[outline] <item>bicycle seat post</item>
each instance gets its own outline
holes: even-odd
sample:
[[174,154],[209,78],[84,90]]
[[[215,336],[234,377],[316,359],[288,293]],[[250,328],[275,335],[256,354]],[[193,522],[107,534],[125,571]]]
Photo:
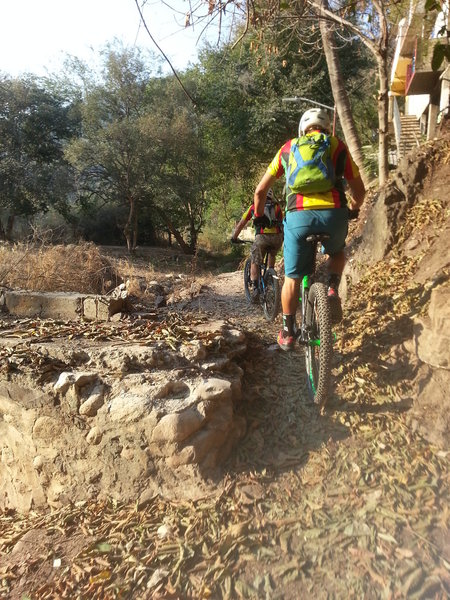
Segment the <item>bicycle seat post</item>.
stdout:
[[327,233],[316,234],[310,235],[306,237],[306,241],[312,244],[312,251],[313,253],[312,258],[312,262],[311,277],[314,277],[316,269],[317,263],[317,259],[318,243],[322,243],[330,238],[330,235]]

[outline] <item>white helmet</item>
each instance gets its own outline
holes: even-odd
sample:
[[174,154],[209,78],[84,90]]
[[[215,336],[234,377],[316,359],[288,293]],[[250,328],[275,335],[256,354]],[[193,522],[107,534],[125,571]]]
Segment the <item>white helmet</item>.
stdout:
[[299,124],[299,136],[305,135],[306,130],[312,126],[316,126],[320,129],[329,132],[331,123],[327,111],[321,108],[311,108],[304,113],[301,118]]

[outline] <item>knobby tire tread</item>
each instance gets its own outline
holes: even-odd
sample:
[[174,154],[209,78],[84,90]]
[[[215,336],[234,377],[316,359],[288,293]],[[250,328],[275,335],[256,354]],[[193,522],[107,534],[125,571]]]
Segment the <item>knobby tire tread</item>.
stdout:
[[270,268],[266,271],[265,280],[265,284],[266,288],[263,303],[263,309],[266,320],[273,321],[276,317],[279,311],[280,305],[280,300],[279,281],[274,269]]
[[248,258],[245,263],[244,268],[244,285],[245,295],[248,302],[251,303],[251,293],[252,291],[250,286],[251,282],[251,258]]
[[311,287],[309,292],[306,313],[306,323],[311,329],[313,337],[319,335],[320,341],[320,346],[306,346],[306,365],[309,391],[313,401],[321,407],[325,406],[331,382],[332,358],[333,350],[332,327],[332,322],[327,294],[327,287],[321,283],[314,283]]

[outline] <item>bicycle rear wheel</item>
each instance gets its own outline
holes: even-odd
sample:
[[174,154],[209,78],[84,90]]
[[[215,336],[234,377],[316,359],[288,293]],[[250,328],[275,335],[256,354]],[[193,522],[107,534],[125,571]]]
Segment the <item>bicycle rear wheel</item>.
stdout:
[[252,259],[248,258],[245,263],[244,270],[244,288],[246,297],[248,302],[251,303],[252,296],[251,277],[251,260]]
[[279,312],[280,302],[279,279],[274,269],[270,268],[265,272],[264,283],[265,286],[263,300],[263,310],[266,320],[273,321]]
[[309,333],[309,340],[306,349],[306,368],[309,393],[313,401],[321,407],[326,404],[331,380],[331,376],[333,345],[330,310],[327,295],[327,287],[321,283],[315,283],[310,287],[306,311],[306,326]]

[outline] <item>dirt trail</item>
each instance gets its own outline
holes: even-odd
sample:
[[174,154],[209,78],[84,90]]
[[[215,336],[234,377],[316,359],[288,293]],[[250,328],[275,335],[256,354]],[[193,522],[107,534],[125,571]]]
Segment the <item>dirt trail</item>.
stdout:
[[[245,506],[252,518],[250,528],[255,534],[245,541],[256,553],[252,560],[247,554],[240,567],[242,587],[236,590],[245,597],[290,598],[308,597],[421,598],[445,598],[449,592],[448,482],[446,449],[432,446],[412,426],[407,412],[410,405],[399,397],[380,367],[378,393],[373,395],[370,388],[355,401],[355,395],[338,388],[339,377],[353,350],[345,335],[346,323],[338,327],[334,377],[335,390],[324,415],[320,415],[307,396],[302,349],[288,355],[278,351],[274,342],[278,325],[269,326],[251,310],[245,322],[257,333],[246,370],[245,413],[249,423],[249,433],[238,449],[229,467],[236,504]],[[352,321],[365,314],[365,309],[352,314]],[[359,380],[356,385],[364,390],[365,381]],[[231,280],[225,289],[232,289]]]
[[[250,349],[241,365],[245,372],[243,400],[238,408],[248,420],[248,432],[217,480],[211,482],[211,495],[193,503],[152,498],[144,506],[89,503],[80,503],[48,515],[31,515],[22,519],[11,513],[8,534],[17,536],[6,545],[9,553],[0,563],[0,598],[149,598],[265,598],[269,599],[326,598],[447,598],[450,590],[450,553],[448,531],[448,509],[447,450],[429,444],[408,421],[408,405],[380,380],[377,393],[359,377],[358,394],[336,388],[327,411],[321,416],[307,398],[302,350],[285,355],[274,344],[278,323],[269,325],[244,299],[241,272],[205,279],[207,288],[186,308],[225,318],[248,330]],[[342,367],[351,355],[344,334],[345,323],[338,329],[336,382],[342,377]]]

